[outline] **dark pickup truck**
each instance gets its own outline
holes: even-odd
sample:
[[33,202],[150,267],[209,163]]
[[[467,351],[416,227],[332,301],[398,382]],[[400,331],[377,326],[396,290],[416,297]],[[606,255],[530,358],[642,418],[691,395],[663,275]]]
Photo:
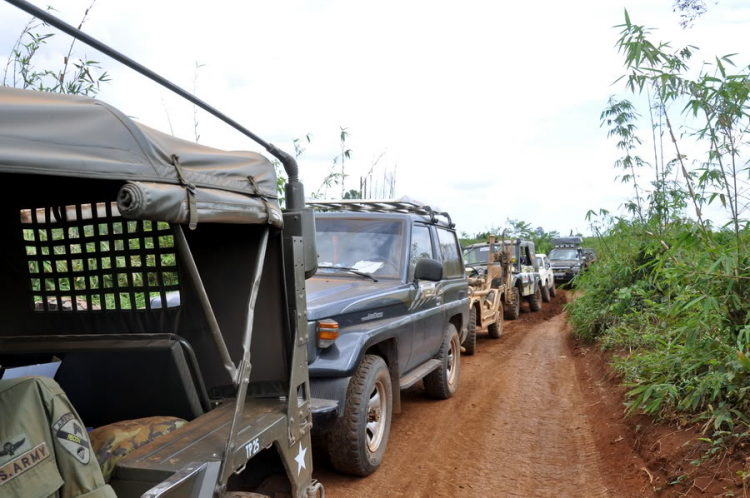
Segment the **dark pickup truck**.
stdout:
[[339,402],[338,416],[333,419],[313,416],[313,432],[326,434],[328,451],[334,467],[344,473],[363,476],[375,472],[384,457],[393,413],[400,411],[400,392],[423,379],[426,395],[440,399],[450,398],[457,389],[460,369],[460,345],[465,336],[469,310],[468,283],[454,227],[447,214],[407,199],[396,201],[331,201],[307,203],[315,209],[319,269],[316,276],[307,281],[308,315],[308,354],[312,396]]
[[548,255],[556,282],[566,283],[572,281],[586,266],[586,259],[583,248],[581,246],[583,239],[580,237],[560,237],[551,239],[555,247]]

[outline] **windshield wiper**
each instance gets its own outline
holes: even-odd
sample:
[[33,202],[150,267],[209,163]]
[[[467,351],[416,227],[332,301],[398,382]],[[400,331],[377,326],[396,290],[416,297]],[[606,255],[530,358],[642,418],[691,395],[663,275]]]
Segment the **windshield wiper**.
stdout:
[[320,266],[319,264],[318,269],[328,269],[346,271],[353,274],[369,278],[374,282],[378,282],[378,279],[369,274],[359,271],[354,268],[347,267],[331,266]]

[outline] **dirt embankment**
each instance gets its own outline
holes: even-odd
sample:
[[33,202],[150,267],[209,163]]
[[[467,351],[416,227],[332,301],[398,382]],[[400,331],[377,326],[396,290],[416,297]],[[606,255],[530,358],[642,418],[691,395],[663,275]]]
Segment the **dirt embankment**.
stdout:
[[315,477],[325,484],[328,497],[402,496],[409,497],[543,497],[618,498],[654,496],[652,483],[644,470],[648,465],[635,450],[630,429],[622,423],[622,399],[617,392],[607,393],[607,383],[593,367],[595,358],[572,341],[563,311],[566,295],[563,291],[553,302],[545,305],[540,313],[523,313],[518,320],[504,323],[504,335],[499,341],[480,333],[476,356],[462,356],[460,387],[456,395],[446,402],[427,399],[420,384],[405,392],[402,413],[395,416],[385,461],[376,473],[364,479],[343,476],[333,471],[325,455],[319,451],[315,455]]
[[[621,480],[624,487],[635,490],[641,482],[641,490],[655,492],[657,496],[668,498],[699,497],[746,497],[750,495],[747,489],[743,489],[741,474],[750,474],[750,447],[741,443],[727,451],[723,450],[712,453],[710,444],[699,440],[713,434],[713,427],[703,434],[702,428],[687,423],[687,419],[681,423],[669,424],[655,422],[651,417],[643,415],[625,416],[623,404],[626,390],[609,367],[612,353],[603,353],[595,346],[582,344],[570,335],[569,345],[576,357],[579,384],[586,387],[586,396],[590,403],[586,410],[588,418],[602,421],[594,426],[595,438],[600,452],[610,468],[614,468],[619,459],[622,465]],[[631,449],[637,457],[631,461],[621,460],[622,452],[616,446],[625,446]],[[701,465],[695,465],[701,459]]]

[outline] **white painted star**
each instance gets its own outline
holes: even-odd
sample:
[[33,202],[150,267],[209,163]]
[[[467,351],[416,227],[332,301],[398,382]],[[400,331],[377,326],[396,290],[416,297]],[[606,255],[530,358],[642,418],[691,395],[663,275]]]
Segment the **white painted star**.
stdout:
[[297,457],[296,455],[295,460],[298,464],[298,476],[303,468],[307,469],[306,468],[305,458],[307,450],[307,449],[302,446],[302,443],[300,443],[299,451]]

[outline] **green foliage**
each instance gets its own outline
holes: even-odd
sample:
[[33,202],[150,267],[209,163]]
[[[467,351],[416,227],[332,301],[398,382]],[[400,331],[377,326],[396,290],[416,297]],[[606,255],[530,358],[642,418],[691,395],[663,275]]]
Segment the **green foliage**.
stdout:
[[[700,242],[701,230],[691,221],[676,222],[662,229],[661,237],[652,236],[658,223],[611,219],[612,224],[598,243],[599,260],[575,281],[582,293],[568,308],[577,335],[587,340],[599,339],[603,347],[619,351],[613,364],[630,388],[628,405],[630,412],[639,410],[666,418],[700,420],[706,424],[706,429],[734,428],[738,423],[745,423],[750,407],[748,392],[750,388],[750,327],[747,316],[750,305],[750,294],[740,281],[750,279],[750,260],[744,257],[741,268],[737,268],[731,250],[734,243],[732,231],[719,231],[711,234],[723,244],[712,247]],[[743,231],[742,238],[747,241],[750,233]]]
[[697,19],[707,11],[707,7],[704,0],[674,0],[673,10],[680,13],[680,23],[681,27],[686,28],[691,27]]
[[[602,347],[617,351],[613,365],[629,388],[627,405],[630,412],[639,411],[682,422],[700,422],[705,432],[712,432],[711,449],[746,432],[750,405],[750,265],[748,220],[743,217],[747,209],[747,131],[750,127],[750,67],[735,69],[732,54],[717,58],[692,79],[689,64],[697,49],[691,46],[675,50],[667,43],[652,43],[650,30],[632,23],[626,11],[617,46],[625,61],[626,73],[622,78],[629,93],[646,96],[653,141],[653,162],[638,157],[638,113],[630,100],[612,98],[600,119],[625,155],[614,166],[625,171],[624,179],[634,185],[634,198],[624,203],[632,219],[614,217],[604,210],[586,215],[597,238],[598,262],[574,281],[581,294],[568,308],[577,335],[586,340],[599,340]],[[680,149],[685,139],[695,140],[707,152],[705,159],[689,162]],[[703,216],[705,207],[712,204],[724,209],[729,222],[717,228]],[[682,109],[681,126],[673,126],[674,109]],[[649,182],[638,179],[639,171],[653,174]],[[691,206],[693,218],[687,218],[687,206]]]
[[[110,81],[108,73],[101,68],[98,61],[81,58],[74,60],[73,55],[75,39],[71,42],[67,55],[63,57],[59,68],[40,68],[35,65],[36,57],[54,34],[46,32],[49,26],[33,17],[23,29],[12,49],[3,76],[3,86],[8,86],[40,91],[81,95],[93,97],[99,93],[101,83]],[[94,0],[86,10],[78,27],[80,29],[87,20],[88,16],[96,1]],[[46,10],[54,10],[50,5]]]
[[[175,246],[172,234],[164,234],[157,237],[143,237],[143,246],[139,236],[128,236],[136,231],[138,222],[122,220],[108,224],[102,223],[97,226],[100,233],[107,233],[111,228],[111,234],[117,238],[113,241],[106,240],[92,241],[97,229],[93,223],[78,227],[39,229],[23,229],[23,236],[26,241],[37,241],[41,244],[39,254],[35,246],[26,246],[27,256],[32,258],[28,263],[31,276],[31,291],[58,291],[65,296],[73,296],[80,302],[86,302],[86,297],[75,291],[100,290],[91,294],[91,304],[97,308],[116,309],[116,294],[120,295],[121,309],[146,309],[146,299],[161,297],[158,290],[160,277],[166,286],[175,286],[179,284],[175,252],[154,253],[156,247],[169,250]],[[149,232],[156,228],[162,231],[169,230],[169,223],[142,221],[145,232]],[[149,292],[135,292],[132,303],[130,293],[117,292],[118,288],[130,287],[132,281],[132,287],[143,289],[156,289]],[[83,275],[88,268],[98,268],[104,273],[97,275]],[[49,257],[50,252],[61,259],[56,260],[42,259],[40,266],[37,257]],[[42,296],[35,296],[34,300],[41,305]],[[109,256],[115,250],[121,255]],[[57,273],[72,277],[58,277]],[[149,254],[140,254],[143,249]],[[69,258],[63,259],[67,253]]]

